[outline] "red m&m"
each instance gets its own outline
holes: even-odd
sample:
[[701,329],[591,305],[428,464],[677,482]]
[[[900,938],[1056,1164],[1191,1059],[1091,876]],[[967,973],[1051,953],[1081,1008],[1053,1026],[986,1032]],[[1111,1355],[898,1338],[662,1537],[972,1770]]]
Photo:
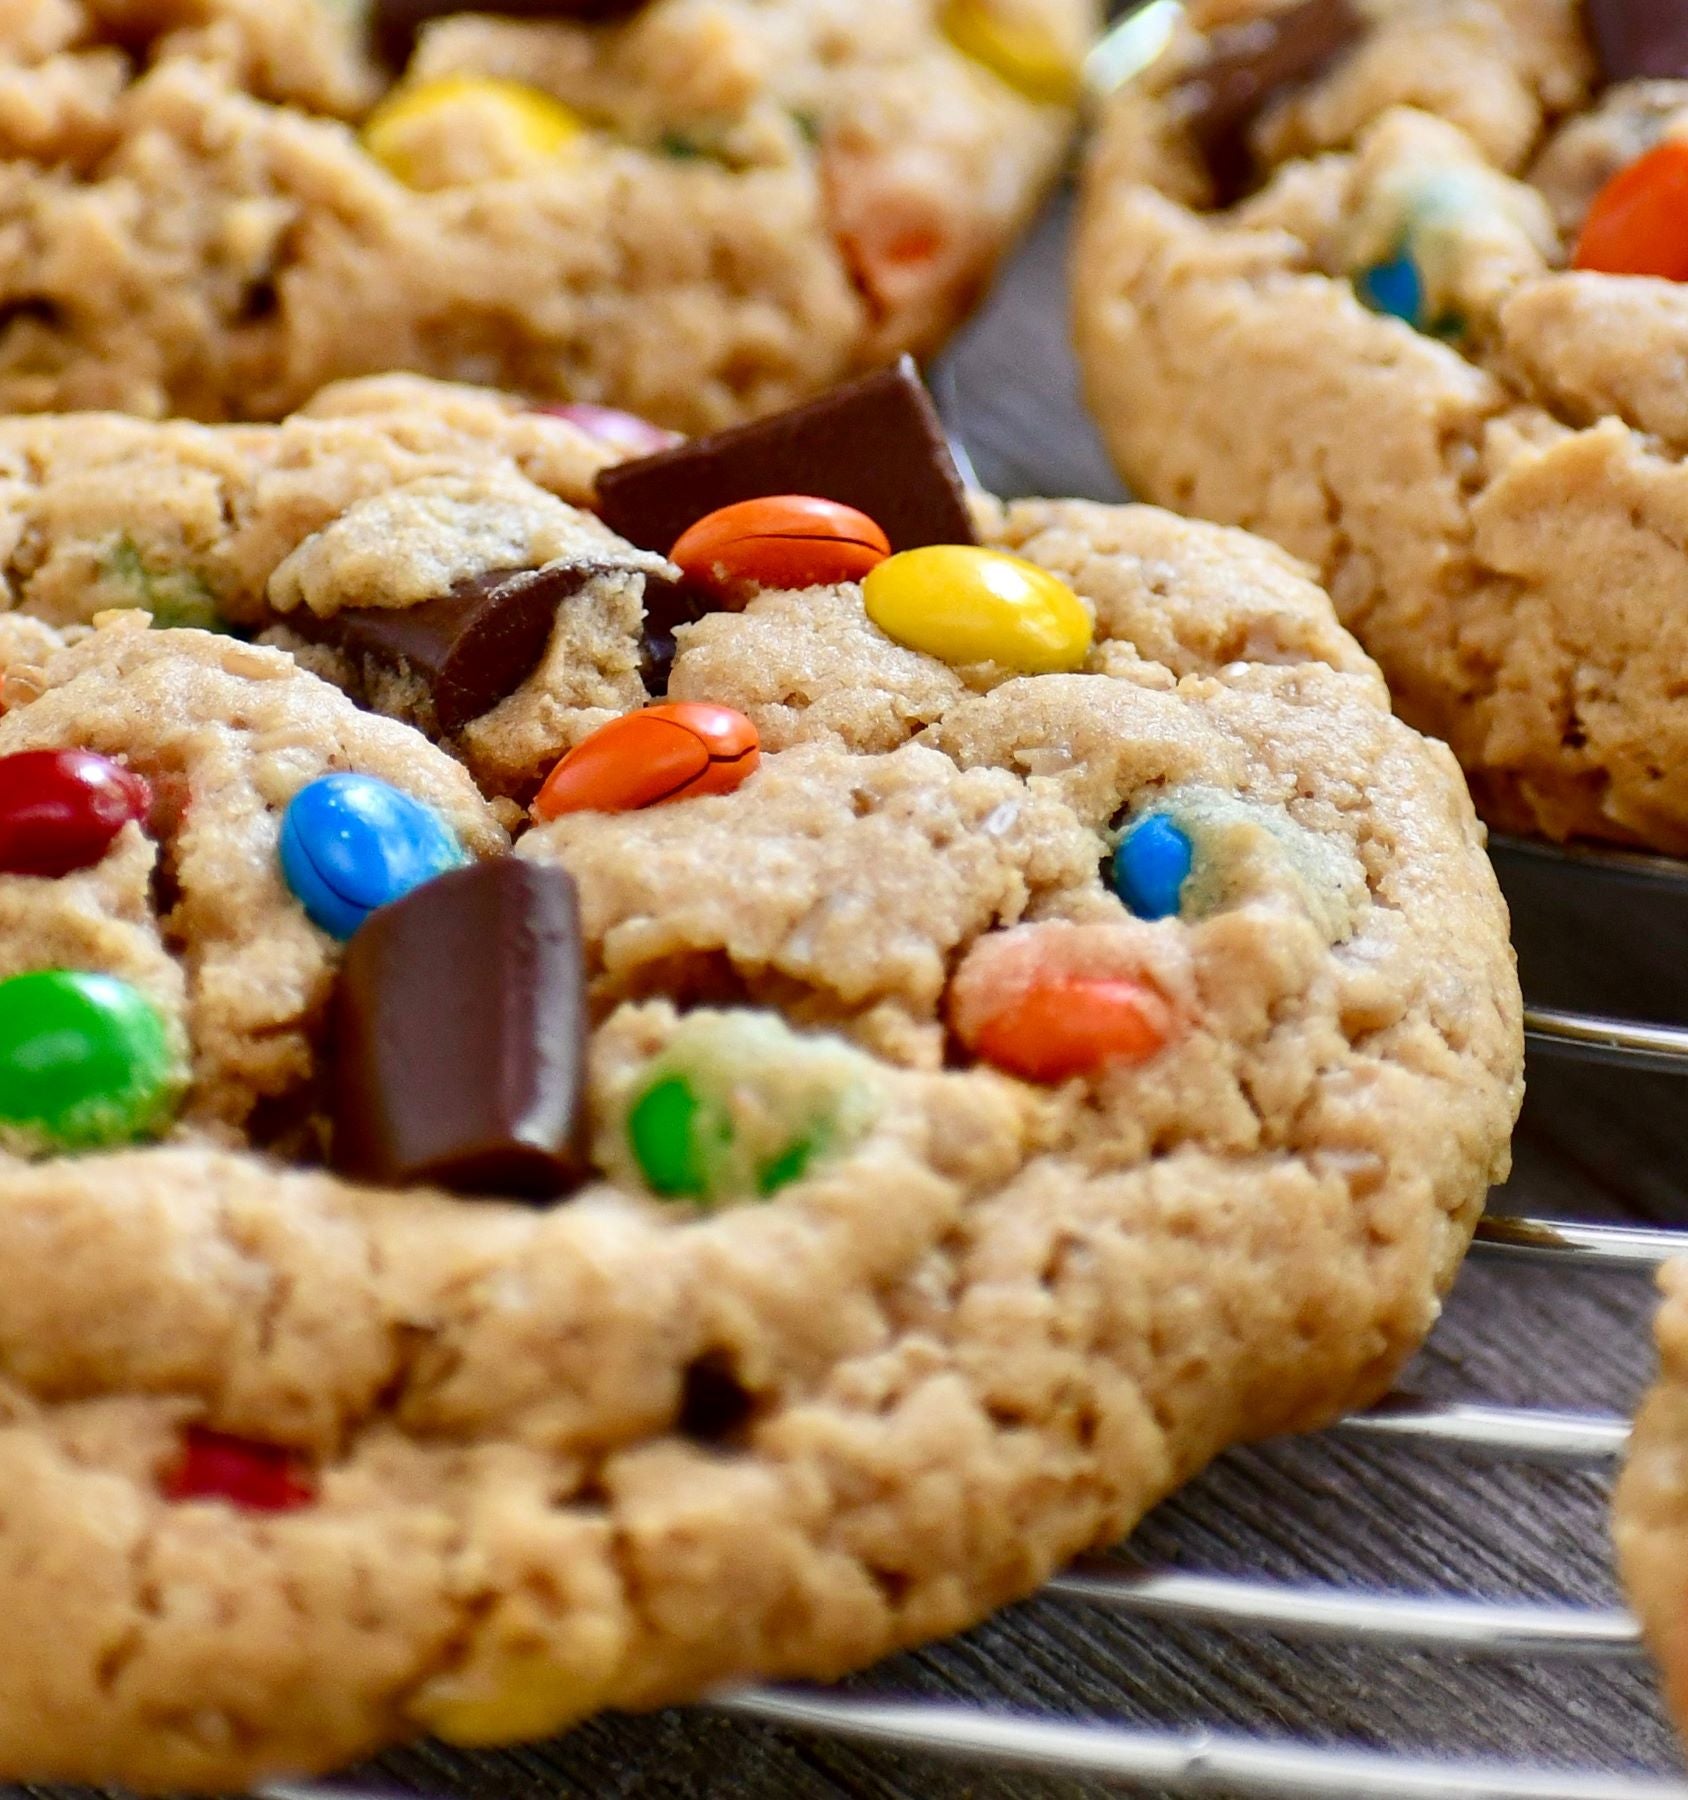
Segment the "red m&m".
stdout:
[[152,801],[150,786],[141,776],[106,757],[86,750],[32,750],[0,758],[0,873],[58,877],[98,864],[126,823],[146,820]]
[[309,1468],[296,1453],[281,1446],[247,1439],[195,1425],[187,1427],[179,1458],[160,1483],[165,1497],[173,1501],[222,1499],[244,1510],[274,1512],[293,1510],[314,1502],[317,1488]]

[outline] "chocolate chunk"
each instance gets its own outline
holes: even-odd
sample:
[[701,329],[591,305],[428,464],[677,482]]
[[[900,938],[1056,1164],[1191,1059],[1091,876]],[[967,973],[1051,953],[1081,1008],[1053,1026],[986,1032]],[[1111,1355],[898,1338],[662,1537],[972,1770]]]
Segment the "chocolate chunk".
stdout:
[[649,696],[657,699],[666,695],[677,650],[676,632],[681,626],[696,622],[718,604],[699,590],[683,582],[647,579],[644,598],[645,611],[641,648],[641,678]]
[[1282,92],[1316,75],[1364,34],[1365,22],[1350,0],[1304,0],[1286,11],[1213,32],[1204,62],[1176,88],[1173,104],[1205,154],[1222,204],[1238,198],[1248,189],[1253,171],[1249,131],[1266,106]]
[[574,882],[563,870],[507,857],[452,871],[371,914],[348,944],[336,1002],[333,1167],[349,1177],[392,1185],[431,1184],[456,1192],[549,1200],[575,1189],[588,1175],[584,1089],[587,1026],[583,959]]
[[1586,0],[1586,16],[1606,82],[1614,83],[1637,78],[1688,79],[1688,0]]
[[785,413],[702,438],[600,472],[597,510],[610,527],[634,543],[666,555],[687,527],[719,507],[754,498],[783,494],[809,494],[858,508],[882,526],[894,552],[935,544],[976,543],[965,493],[937,413],[911,358],[904,357],[898,366],[844,386]]
[[369,16],[369,29],[376,52],[392,68],[402,70],[422,29],[434,20],[467,11],[526,20],[560,20],[575,23],[609,23],[638,12],[648,0],[495,0],[490,4],[465,5],[462,0],[373,0]]
[[539,665],[549,641],[559,605],[578,594],[590,579],[607,571],[607,564],[585,563],[531,570],[494,571],[457,583],[449,593],[408,608],[349,608],[322,619],[302,609],[284,616],[283,623],[302,637],[336,646],[355,659],[369,658],[384,666],[412,670],[429,684],[439,732],[453,735],[515,691]]

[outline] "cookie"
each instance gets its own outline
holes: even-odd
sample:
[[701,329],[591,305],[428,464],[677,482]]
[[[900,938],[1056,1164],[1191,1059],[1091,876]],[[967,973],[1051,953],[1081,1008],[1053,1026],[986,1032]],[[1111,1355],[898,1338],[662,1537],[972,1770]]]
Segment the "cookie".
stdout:
[[[144,609],[157,625],[213,627],[261,634],[332,676],[354,697],[438,736],[494,795],[528,791],[579,735],[645,697],[640,675],[645,585],[673,576],[667,560],[625,544],[584,509],[611,449],[569,421],[535,412],[506,397],[401,376],[342,384],[278,426],[222,428],[99,417],[22,417],[0,421],[0,526],[6,599],[31,625],[84,627],[105,610]],[[428,663],[379,642],[383,623],[427,617],[420,602],[459,603],[484,575],[514,573],[527,588],[544,568],[546,592],[524,595],[493,591],[479,614],[441,622],[447,646],[503,626],[499,654]]]
[[1654,1387],[1640,1409],[1615,1495],[1614,1530],[1621,1577],[1666,1684],[1666,1695],[1679,1724],[1688,1730],[1688,1511],[1682,1447],[1688,1435],[1688,1272],[1680,1261],[1668,1267],[1661,1278],[1665,1299],[1656,1328],[1661,1369]]
[[[579,438],[494,400],[404,383],[346,390],[277,429],[12,420],[21,497],[0,722],[0,1368],[0,1591],[13,1624],[0,1767],[13,1776],[218,1790],[342,1763],[406,1735],[477,1745],[544,1736],[599,1708],[659,1706],[749,1675],[829,1677],[966,1624],[1111,1540],[1231,1442],[1321,1425],[1380,1395],[1430,1327],[1506,1151],[1521,1087],[1520,1005],[1502,907],[1457,766],[1391,715],[1382,680],[1293,561],[1257,539],[1143,508],[975,500],[956,529],[954,468],[907,410],[898,444],[858,440],[856,460],[906,470],[895,533],[838,493],[835,420],[887,417],[879,386],[745,438],[629,467],[604,485],[626,530],[651,537],[679,478],[742,490],[773,441],[812,493],[742,495],[657,551],[611,535],[561,499]],[[556,702],[582,729],[530,797],[484,799],[451,737],[367,710],[283,649],[118,609],[68,448],[56,476],[46,446],[112,430],[130,447],[136,556],[159,592],[202,586],[253,628],[266,604],[333,620],[352,598],[405,619],[510,555],[617,570],[617,607],[672,583],[666,692]],[[596,577],[552,593],[560,633],[574,611],[633,648]]]
[[111,8],[86,0],[24,0],[0,47],[0,411],[104,408],[214,420],[279,418],[333,379],[395,369],[498,385],[550,402],[608,403],[692,431],[767,412],[907,350],[931,351],[972,304],[1059,166],[1073,120],[1078,66],[1097,17],[1096,0],[893,0],[866,9],[834,0],[659,0],[613,8],[513,6],[499,17],[385,0],[360,8],[311,0],[212,0],[196,8]]
[[1643,204],[1688,130],[1688,50],[1668,48],[1678,8],[1610,4],[1584,12],[1568,0],[1370,0],[1277,8],[1198,4],[1162,58],[1112,100],[1089,170],[1075,266],[1076,320],[1092,403],[1124,476],[1144,498],[1264,532],[1316,566],[1343,617],[1381,664],[1404,717],[1453,744],[1490,820],[1511,830],[1688,849],[1688,716],[1678,675],[1688,645],[1679,613],[1688,428],[1676,373],[1688,344],[1688,288],[1611,242],[1639,183]]

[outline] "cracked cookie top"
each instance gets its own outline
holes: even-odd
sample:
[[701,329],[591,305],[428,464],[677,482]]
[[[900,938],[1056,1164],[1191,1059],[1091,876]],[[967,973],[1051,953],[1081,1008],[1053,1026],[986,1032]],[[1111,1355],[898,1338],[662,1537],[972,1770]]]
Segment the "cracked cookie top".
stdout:
[[1660,45],[1636,47],[1623,33],[1652,9],[1597,6],[1605,62],[1572,0],[1316,0],[1312,5],[1196,5],[1160,60],[1113,99],[1092,161],[1077,261],[1077,317],[1091,397],[1123,472],[1145,498],[1264,531],[1316,565],[1346,621],[1381,663],[1404,716],[1454,745],[1490,818],[1510,828],[1688,848],[1688,724],[1677,674],[1685,651],[1678,605],[1688,424],[1675,375],[1688,342],[1688,286],[1634,260],[1611,224],[1658,175],[1637,166],[1688,131],[1688,48],[1677,47],[1681,80],[1651,79],[1671,35],[1659,10]]
[[0,38],[0,410],[95,408],[218,419],[281,417],[332,379],[399,368],[513,388],[550,401],[610,402],[693,431],[773,409],[910,348],[933,349],[969,306],[1055,172],[1072,123],[1078,65],[1097,14],[1091,0],[884,0],[869,9],[835,0],[673,0],[500,19],[390,0],[369,8],[320,0],[19,0]]
[[[1130,1524],[1230,1442],[1319,1424],[1380,1393],[1429,1327],[1505,1151],[1520,1089],[1520,1013],[1502,906],[1453,760],[1393,718],[1379,676],[1290,557],[1253,538],[1143,508],[959,500],[953,470],[929,433],[897,438],[896,518],[861,507],[892,458],[834,425],[910,415],[884,381],[753,436],[678,448],[572,489],[573,428],[419,383],[344,391],[276,429],[126,425],[139,471],[127,529],[154,591],[214,594],[219,632],[113,607],[108,516],[84,520],[72,446],[111,420],[14,421],[19,560],[0,630],[0,933],[1,1588],[10,1616],[0,1766],[21,1775],[209,1789],[342,1762],[407,1733],[482,1744],[544,1735],[598,1707],[661,1704],[750,1673],[829,1675],[971,1621]],[[553,767],[508,778],[439,712],[496,672],[531,697]],[[713,504],[682,533],[652,522],[768,459],[791,487]],[[209,484],[192,537],[168,499]]]

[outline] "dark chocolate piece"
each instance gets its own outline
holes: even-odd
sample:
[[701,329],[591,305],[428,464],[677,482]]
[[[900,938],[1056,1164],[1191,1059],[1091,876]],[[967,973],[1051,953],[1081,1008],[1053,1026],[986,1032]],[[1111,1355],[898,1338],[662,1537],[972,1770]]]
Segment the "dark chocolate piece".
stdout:
[[403,68],[422,29],[434,20],[471,10],[498,16],[528,20],[560,20],[575,23],[608,23],[627,17],[640,10],[647,0],[494,0],[489,4],[467,5],[464,0],[373,0],[369,18],[369,30],[376,53],[394,70]]
[[320,620],[302,608],[281,617],[284,626],[311,640],[333,644],[355,659],[370,658],[385,666],[412,670],[429,683],[439,732],[452,735],[514,692],[538,666],[548,644],[559,606],[579,593],[588,580],[606,571],[607,564],[583,563],[533,570],[497,570],[458,583],[449,593],[415,606],[399,608],[351,608]]
[[611,528],[637,545],[667,555],[686,528],[719,507],[768,495],[808,494],[855,507],[879,523],[895,552],[936,544],[970,544],[977,541],[961,480],[937,413],[911,357],[894,367],[847,385],[789,411],[604,470],[598,477],[598,511]]
[[1638,78],[1667,79],[1688,78],[1688,0],[1586,0],[1586,19],[1599,56],[1602,73],[1609,84]]
[[1173,103],[1205,154],[1222,204],[1246,193],[1254,171],[1248,133],[1264,108],[1282,92],[1316,75],[1364,34],[1365,22],[1350,0],[1304,0],[1286,11],[1218,30],[1209,37],[1206,58],[1176,89]]
[[687,583],[647,577],[644,596],[645,613],[641,648],[641,680],[652,699],[666,697],[677,648],[675,633],[681,626],[696,622],[719,605],[717,601]]
[[336,1001],[333,1167],[348,1177],[391,1185],[431,1184],[459,1193],[548,1200],[568,1193],[588,1177],[584,1091],[587,1025],[583,956],[574,883],[564,870],[506,857],[452,871],[373,913],[348,943]]

